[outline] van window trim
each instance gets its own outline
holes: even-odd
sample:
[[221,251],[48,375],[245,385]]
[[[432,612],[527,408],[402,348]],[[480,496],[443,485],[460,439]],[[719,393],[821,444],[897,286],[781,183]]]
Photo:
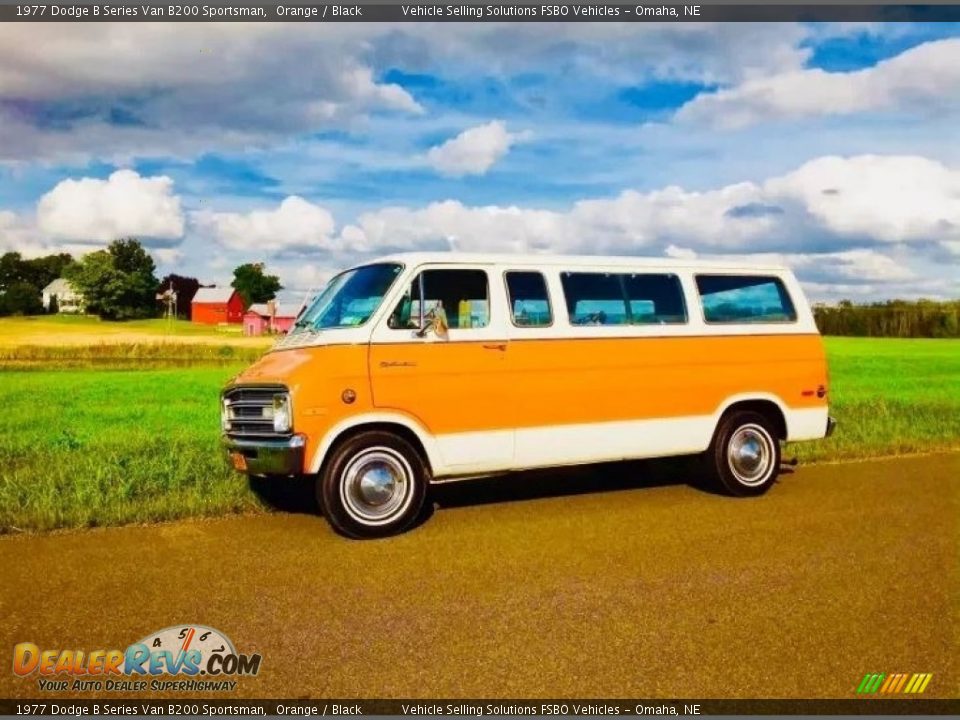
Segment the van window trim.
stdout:
[[[558,276],[563,297],[565,311],[567,307],[567,290],[563,283],[564,275],[603,275],[615,277],[618,281],[624,305],[625,313],[628,322],[618,325],[611,325],[608,327],[649,327],[661,325],[670,327],[691,326],[691,317],[685,284],[680,274],[675,271],[629,270],[594,270],[590,269],[572,270],[559,269]],[[678,292],[683,312],[683,320],[674,322],[633,323],[633,315],[632,300],[628,295],[625,278],[643,277],[646,276],[660,276],[673,279]],[[586,327],[573,322],[569,310],[565,314],[569,327],[575,328]],[[701,316],[703,317],[703,306],[701,301]]]
[[[732,271],[728,272],[693,272],[693,288],[696,293],[702,321],[705,325],[725,327],[741,325],[745,326],[784,325],[798,324],[800,320],[800,313],[794,297],[782,275],[776,274],[761,274],[739,271]],[[780,284],[788,299],[795,318],[784,320],[739,321],[733,322],[707,320],[706,310],[697,280],[701,277],[745,277],[769,279]]]
[[[512,268],[508,269],[504,269],[502,273],[507,302],[507,310],[510,322],[513,327],[522,330],[536,330],[555,327],[556,319],[556,313],[554,309],[554,303],[551,294],[547,275],[544,271],[536,268],[526,269],[521,269]],[[550,323],[542,325],[530,326],[518,325],[515,321],[511,294],[507,276],[510,273],[536,273],[542,278],[550,312]]]

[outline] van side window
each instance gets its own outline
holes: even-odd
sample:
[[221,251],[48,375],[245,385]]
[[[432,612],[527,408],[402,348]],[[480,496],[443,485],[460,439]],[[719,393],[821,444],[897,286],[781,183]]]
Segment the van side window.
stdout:
[[452,329],[482,328],[488,326],[490,319],[489,288],[486,271],[481,270],[454,269],[423,270],[412,282],[410,287],[396,307],[388,320],[388,326],[395,329],[420,328],[421,287],[422,288],[424,316],[432,311],[445,314],[447,326]]
[[579,325],[631,325],[677,323],[684,323],[687,319],[682,289],[678,277],[670,274],[561,273],[561,280],[571,324]]
[[678,276],[670,274],[633,274],[623,276],[629,302],[630,318],[631,324],[652,324],[685,323],[687,318],[682,288]]
[[627,311],[622,281],[619,275],[608,273],[579,273],[563,272],[561,278],[569,319],[573,325],[624,325],[628,323]]
[[770,276],[714,275],[697,275],[696,281],[703,308],[705,320],[710,323],[790,322],[797,319],[795,308],[783,283],[779,278]]
[[508,271],[505,275],[510,304],[511,317],[514,324],[519,327],[545,327],[552,325],[552,313],[545,279],[542,273],[534,271]]

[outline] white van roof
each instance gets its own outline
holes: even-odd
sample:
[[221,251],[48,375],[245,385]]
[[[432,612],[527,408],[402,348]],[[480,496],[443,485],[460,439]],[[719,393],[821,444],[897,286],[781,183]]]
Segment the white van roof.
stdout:
[[789,272],[788,268],[776,264],[735,262],[718,260],[703,260],[696,258],[673,258],[638,256],[570,255],[548,254],[508,254],[449,252],[417,252],[399,253],[377,258],[362,264],[395,262],[410,266],[426,263],[454,263],[541,267],[616,267],[666,269],[683,269],[741,271]]

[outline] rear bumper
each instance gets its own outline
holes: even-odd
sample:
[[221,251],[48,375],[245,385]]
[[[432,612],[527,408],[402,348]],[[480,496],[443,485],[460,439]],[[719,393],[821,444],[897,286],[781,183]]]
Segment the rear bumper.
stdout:
[[832,416],[828,416],[827,421],[826,431],[824,437],[830,437],[834,432],[837,424],[836,420]]
[[287,476],[302,474],[306,438],[302,435],[293,435],[289,438],[277,439],[245,439],[233,438],[223,435],[220,442],[229,454],[238,453],[244,457],[246,469],[242,471],[250,475],[264,475]]

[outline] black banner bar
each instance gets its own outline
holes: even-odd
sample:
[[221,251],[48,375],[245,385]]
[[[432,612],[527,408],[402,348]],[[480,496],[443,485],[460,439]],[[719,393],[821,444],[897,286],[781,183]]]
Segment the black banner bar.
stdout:
[[347,3],[262,2],[229,4],[221,2],[120,2],[52,3],[40,2],[0,4],[0,22],[93,22],[114,21],[149,22],[754,22],[960,22],[960,5],[913,5],[855,4],[838,5],[708,4],[624,4],[603,3],[557,4],[457,2],[391,3]]
[[507,717],[560,717],[634,715],[943,715],[960,715],[960,699],[886,699],[870,696],[859,699],[784,700],[780,699],[737,700],[724,699],[621,700],[447,700],[302,700],[238,700],[184,698],[163,700],[147,699],[41,699],[19,700],[0,699],[0,715],[21,716],[125,716],[138,715],[197,716],[253,715],[335,717],[366,715],[404,716]]

